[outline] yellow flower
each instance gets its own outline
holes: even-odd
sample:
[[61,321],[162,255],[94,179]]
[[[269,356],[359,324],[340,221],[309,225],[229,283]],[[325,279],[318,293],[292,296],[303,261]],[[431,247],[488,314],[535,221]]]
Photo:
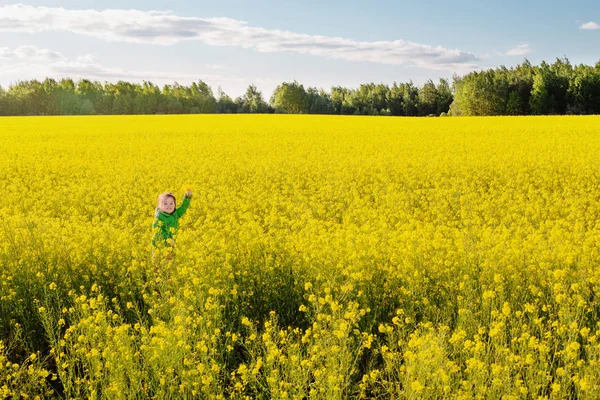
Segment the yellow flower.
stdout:
[[415,391],[416,392],[420,392],[425,388],[418,380],[414,380],[416,381],[411,382],[411,389]]

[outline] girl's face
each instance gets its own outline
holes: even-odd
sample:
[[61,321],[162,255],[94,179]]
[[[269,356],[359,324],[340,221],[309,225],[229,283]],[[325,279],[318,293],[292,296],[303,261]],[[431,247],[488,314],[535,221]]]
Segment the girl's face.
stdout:
[[161,207],[161,211],[170,214],[175,210],[175,202],[173,198],[171,197],[166,197],[162,200]]

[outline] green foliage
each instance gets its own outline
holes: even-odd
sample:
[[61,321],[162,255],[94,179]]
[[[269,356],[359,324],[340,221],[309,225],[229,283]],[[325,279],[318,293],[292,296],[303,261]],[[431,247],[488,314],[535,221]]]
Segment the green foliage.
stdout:
[[335,114],[347,114],[344,112],[344,107],[345,99],[348,95],[348,89],[338,86],[332,87],[331,92],[331,98],[333,105],[335,109]]
[[6,93],[2,87],[0,85],[0,116],[3,115],[10,115],[9,105],[10,103],[7,97]]
[[436,88],[437,95],[436,102],[436,115],[439,115],[447,113],[453,100],[453,96],[451,88],[448,80],[444,79],[440,79],[440,81]]
[[504,71],[498,70],[487,70],[489,71],[475,72],[461,78],[455,77],[454,84],[456,93],[454,101],[456,104],[452,109],[452,115],[482,116],[485,115],[504,115],[506,108],[506,102],[508,95],[508,83],[505,77]]
[[569,77],[572,73],[572,68],[568,60],[557,59],[557,61],[552,65],[542,62],[540,66],[536,71],[530,101],[531,110],[532,114],[542,115],[553,114],[565,114],[567,109],[567,92],[569,88]]
[[307,89],[296,81],[283,83],[276,88],[268,103],[255,85],[249,85],[244,95],[233,100],[219,88],[216,98],[208,84],[200,80],[187,86],[176,83],[160,88],[152,82],[134,83],[120,81],[116,83],[101,83],[85,79],[75,82],[71,79],[56,80],[48,78],[41,82],[37,80],[20,81],[10,86],[7,90],[0,88],[0,115],[66,115],[115,114],[265,113],[415,116],[440,115],[444,113],[451,116],[578,114],[600,114],[600,61],[593,66],[582,65],[572,66],[567,58],[562,58],[551,64],[544,62],[535,67],[526,59],[514,68],[501,67],[453,77],[452,87],[447,79],[441,79],[437,85],[430,79],[420,88],[411,82],[387,84],[365,83],[356,88],[332,87],[329,92],[312,86]]
[[509,94],[506,106],[506,115],[520,115],[521,105],[521,98],[518,92],[512,90]]
[[454,77],[455,98],[450,107],[450,115],[509,115],[588,114],[600,113],[600,62],[594,67],[582,65],[573,67],[567,58],[558,59],[552,64],[543,62],[538,66],[532,66],[528,60],[510,70],[505,67],[472,73],[462,77]]
[[567,95],[568,103],[567,113],[572,114],[600,114],[600,61],[595,68],[583,65],[575,67],[569,81],[569,87]]
[[419,92],[418,100],[418,114],[421,116],[425,116],[433,114],[437,111],[437,105],[438,95],[436,87],[434,83],[430,79],[423,87]]
[[277,113],[300,114],[308,113],[309,107],[309,99],[307,93],[302,85],[295,81],[290,83],[286,82],[283,83],[276,88],[271,98],[271,103]]
[[308,108],[308,112],[311,114],[331,114],[335,113],[336,109],[334,104],[330,95],[326,93],[323,89],[319,89],[312,87],[307,90]]
[[271,111],[268,105],[264,100],[262,94],[255,85],[249,85],[244,96],[238,99],[239,108],[242,113],[267,113]]
[[70,79],[56,80],[49,78],[41,82],[35,80],[20,82],[0,92],[0,115],[51,115],[134,114],[245,113],[288,113],[409,116],[439,114],[448,110],[453,98],[452,91],[447,81],[442,79],[436,87],[430,81],[422,88],[416,87],[412,82],[389,85],[370,83],[361,85],[357,88],[332,87],[330,92],[314,87],[305,88],[297,82],[284,83],[277,88],[271,97],[270,104],[265,101],[262,94],[255,85],[249,85],[244,95],[234,100],[219,87],[216,98],[209,86],[203,81],[194,82],[189,87],[176,83],[160,88],[152,82],[145,81],[141,84],[122,81],[104,84],[85,79],[75,82]]
[[218,90],[217,107],[216,112],[222,114],[228,114],[237,113],[238,108],[238,104],[235,103],[219,86]]

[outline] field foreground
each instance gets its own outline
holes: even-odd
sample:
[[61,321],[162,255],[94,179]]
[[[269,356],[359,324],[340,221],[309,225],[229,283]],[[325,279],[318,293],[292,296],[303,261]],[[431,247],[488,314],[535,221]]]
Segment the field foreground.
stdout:
[[[549,398],[599,399],[600,395],[600,117],[442,118],[432,119],[296,116],[218,116],[60,117],[0,118],[0,343],[0,397],[129,398],[262,398],[266,399],[417,398]],[[173,190],[180,204],[186,185],[195,187],[191,206],[180,222],[176,259],[154,265],[151,260],[152,221],[158,194]]]

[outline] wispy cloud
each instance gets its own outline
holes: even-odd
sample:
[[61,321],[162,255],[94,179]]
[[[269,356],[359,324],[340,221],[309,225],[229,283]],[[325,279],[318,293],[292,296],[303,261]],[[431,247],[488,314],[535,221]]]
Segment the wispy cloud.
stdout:
[[261,52],[294,52],[303,54],[354,61],[365,61],[384,64],[401,65],[414,65],[431,69],[451,71],[462,73],[480,68],[475,63],[481,59],[471,53],[439,46],[432,46],[403,40],[383,41],[358,41],[346,38],[315,35],[248,26],[247,22],[229,18],[206,18],[177,16],[168,11],[150,11],[111,9],[102,11],[90,10],[70,10],[62,8],[40,7],[19,4],[0,7],[0,31],[37,33],[51,31],[64,31],[101,38],[105,40],[164,45],[172,45],[182,41],[194,40],[208,45],[219,46],[234,46],[251,49]]
[[522,43],[518,45],[507,51],[505,54],[511,56],[517,56],[529,54],[531,53],[530,45],[527,43]]
[[227,69],[227,67],[223,65],[217,64],[206,64],[205,67],[206,68],[214,70],[223,70]]
[[586,30],[596,30],[600,29],[600,24],[590,21],[591,22],[584,23],[581,25],[580,25],[579,29]]
[[15,62],[24,61],[33,62],[37,61],[44,62],[54,62],[64,60],[64,58],[60,53],[47,49],[41,49],[34,46],[21,46],[13,50],[7,47],[0,48],[0,59],[11,60]]
[[90,64],[95,63],[98,59],[97,57],[91,54],[87,54],[82,56],[77,57],[77,59],[76,60],[81,63]]

